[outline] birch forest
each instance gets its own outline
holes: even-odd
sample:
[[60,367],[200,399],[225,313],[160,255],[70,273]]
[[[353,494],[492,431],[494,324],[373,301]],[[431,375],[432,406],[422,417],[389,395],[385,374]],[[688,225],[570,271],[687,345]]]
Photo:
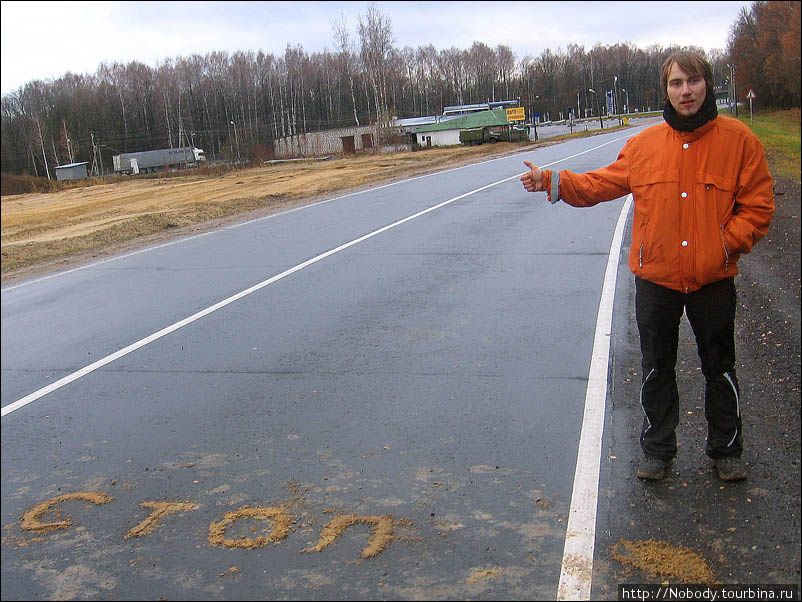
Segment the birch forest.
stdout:
[[[252,163],[270,158],[274,141],[286,136],[356,125],[389,124],[391,119],[441,114],[445,106],[518,99],[529,115],[538,114],[553,120],[565,119],[572,108],[580,116],[604,113],[604,90],[615,90],[617,106],[630,112],[661,109],[663,98],[659,84],[659,66],[674,47],[637,48],[628,43],[548,49],[535,56],[518,57],[505,45],[491,47],[477,40],[469,49],[397,46],[390,18],[371,5],[352,28],[344,20],[332,23],[332,49],[309,54],[299,45],[288,45],[282,56],[257,51],[219,52],[173,58],[152,67],[140,62],[100,64],[95,74],[66,74],[52,81],[32,81],[2,98],[2,172],[53,178],[53,166],[86,161],[108,173],[113,154],[191,145],[203,149],[209,162],[228,162],[239,157]],[[787,107],[800,105],[800,2],[755,2],[733,22],[727,49],[691,48],[705,54],[713,64],[716,89],[736,89],[742,102],[748,89],[754,89],[763,106]]]

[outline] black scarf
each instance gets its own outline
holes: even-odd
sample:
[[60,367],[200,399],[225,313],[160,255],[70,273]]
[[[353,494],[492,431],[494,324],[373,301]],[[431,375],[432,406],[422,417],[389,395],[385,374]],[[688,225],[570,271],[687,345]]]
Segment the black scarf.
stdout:
[[686,119],[680,116],[668,100],[665,101],[663,115],[665,121],[674,129],[685,132],[692,132],[717,117],[717,109],[715,101],[715,96],[712,91],[708,91],[704,102],[699,111],[691,117]]

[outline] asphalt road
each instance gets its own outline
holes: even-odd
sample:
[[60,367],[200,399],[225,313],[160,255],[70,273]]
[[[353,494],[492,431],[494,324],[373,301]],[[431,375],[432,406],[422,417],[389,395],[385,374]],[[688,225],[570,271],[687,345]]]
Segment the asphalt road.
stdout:
[[[2,295],[2,599],[308,599],[555,599],[559,580],[599,303],[611,241],[624,199],[585,211],[548,203],[521,188],[522,159],[582,172],[611,162],[634,128],[379,187],[4,289]],[[643,490],[628,471],[610,469],[618,453],[625,462],[630,443],[613,425],[605,436],[599,526],[610,525],[620,502]],[[608,546],[618,532],[608,528],[599,538],[594,595],[612,598],[619,576],[610,566]],[[619,275],[614,341],[625,340],[630,280]],[[614,367],[638,363],[631,345],[618,345]],[[607,404],[614,411],[616,385]]]

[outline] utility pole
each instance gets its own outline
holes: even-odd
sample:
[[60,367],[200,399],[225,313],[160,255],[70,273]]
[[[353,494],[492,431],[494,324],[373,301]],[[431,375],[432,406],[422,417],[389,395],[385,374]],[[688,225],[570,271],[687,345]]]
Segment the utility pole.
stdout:
[[73,152],[71,146],[71,140],[70,140],[66,124],[66,122],[63,118],[62,121],[63,133],[67,149],[69,160],[70,163],[74,163],[74,157]]
[[95,177],[98,177],[98,166],[97,151],[97,147],[95,143],[94,132],[90,132],[91,139],[92,143],[93,153],[93,161],[91,171]]
[[95,141],[95,137],[94,132],[90,132],[92,142],[93,150],[93,164],[92,171],[94,175],[98,177],[102,177],[104,172],[103,168],[102,159],[102,154],[100,148],[106,146],[106,145],[97,144]]
[[179,122],[179,145],[183,145],[184,153],[184,168],[186,168],[188,163],[188,158],[187,154],[188,150],[186,146],[182,141],[181,135],[182,133],[185,140],[187,139],[187,133],[183,130],[182,121],[181,119]]
[[580,92],[581,91],[577,90],[577,97],[576,110],[576,114],[580,119],[582,116],[580,106]]

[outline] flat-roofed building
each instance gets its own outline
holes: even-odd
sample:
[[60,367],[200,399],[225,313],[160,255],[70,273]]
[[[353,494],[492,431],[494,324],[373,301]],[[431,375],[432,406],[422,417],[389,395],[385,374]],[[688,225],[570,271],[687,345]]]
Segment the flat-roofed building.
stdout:
[[88,177],[87,170],[87,166],[88,162],[81,162],[77,163],[71,163],[55,167],[56,175],[56,180],[61,181],[79,179],[84,179]]

